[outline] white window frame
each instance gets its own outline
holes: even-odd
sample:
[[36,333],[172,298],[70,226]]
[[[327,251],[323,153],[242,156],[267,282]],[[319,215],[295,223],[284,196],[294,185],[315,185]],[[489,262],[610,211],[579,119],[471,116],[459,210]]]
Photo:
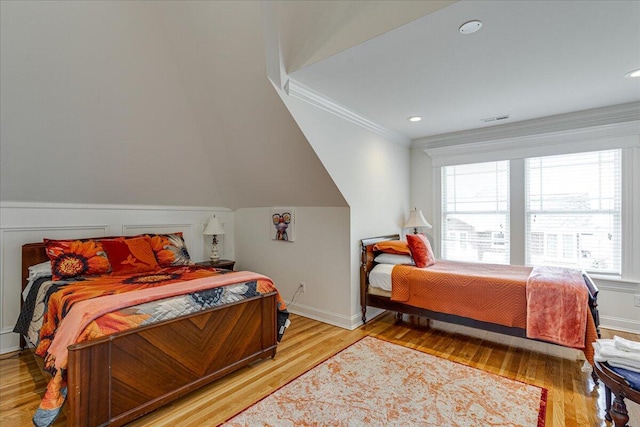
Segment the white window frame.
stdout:
[[[455,197],[449,200],[456,206],[450,214],[454,216],[461,215],[482,215],[505,214],[505,223],[500,226],[506,226],[507,230],[503,230],[503,245],[500,245],[494,241],[494,235],[498,232],[492,232],[488,239],[479,239],[473,238],[477,245],[478,259],[472,262],[491,263],[489,262],[509,263],[509,257],[510,253],[506,253],[506,257],[505,261],[488,261],[482,257],[482,252],[486,253],[495,252],[495,249],[505,249],[504,242],[508,247],[509,241],[504,238],[504,233],[509,234],[509,224],[510,216],[509,195],[506,195],[506,207],[504,211],[498,209],[502,200],[499,193],[499,189],[495,188],[496,194],[494,194],[495,199],[490,202],[484,200],[484,203],[493,203],[496,209],[490,210],[481,210],[461,211],[455,208],[461,200],[457,198],[457,192],[454,191]],[[469,245],[473,247],[473,243],[469,240],[469,233],[466,231],[456,231],[454,239],[449,238],[449,240],[458,241],[461,248],[467,248]],[[508,161],[505,168],[503,165],[502,170],[485,171],[480,173],[484,174],[488,173],[495,174],[495,179],[501,173],[506,171],[507,175],[510,173]],[[438,246],[442,248],[445,243],[441,240]],[[438,222],[442,225],[442,220]],[[489,163],[497,163],[495,162],[486,162]],[[468,173],[462,172],[466,175]]]
[[[516,265],[525,265],[524,159],[528,157],[535,157],[612,149],[621,149],[621,179],[622,195],[621,232],[624,237],[621,243],[621,276],[608,276],[591,275],[595,278],[617,282],[614,286],[626,289],[636,287],[632,283],[640,280],[640,264],[636,260],[640,258],[640,123],[636,121],[619,124],[515,137],[458,144],[447,147],[428,148],[424,150],[431,158],[433,187],[434,225],[433,232],[436,243],[440,241],[441,195],[441,167],[455,164],[476,163],[501,160],[511,160],[510,171],[510,205],[511,209],[510,228],[510,263]],[[436,256],[440,256],[440,247],[436,245]]]
[[[525,198],[530,198],[530,206],[525,216],[526,220],[525,239],[529,236],[532,218],[539,214],[552,216],[557,213],[582,215],[605,213],[614,221],[614,245],[621,251],[621,219],[621,191],[622,175],[616,175],[620,180],[613,190],[615,194],[607,194],[606,197],[612,197],[613,205],[601,210],[591,207],[580,207],[575,210],[566,210],[562,208],[558,211],[551,211],[543,206],[548,196],[542,193],[536,195],[536,190],[530,187],[529,188],[533,195],[525,194]],[[552,265],[570,265],[576,268],[581,257],[579,232],[555,229],[557,231],[545,233],[545,254],[534,263],[528,253],[525,260],[527,265],[547,264]],[[607,164],[613,161],[618,166],[615,171],[620,172],[622,150],[618,149],[611,150],[601,150],[585,153],[576,153],[566,154],[562,156],[569,163],[579,160],[589,159],[590,163],[603,160],[601,153],[608,153],[604,159]],[[548,173],[545,169],[550,166],[548,156],[525,158],[525,164],[530,163],[529,176],[535,183]],[[620,276],[621,260],[617,252],[612,258],[608,259],[609,263],[605,269],[592,269],[583,264],[580,268],[585,268],[589,273],[607,275]],[[552,156],[551,162],[559,162],[556,156]],[[554,163],[555,167],[559,166],[559,163]],[[539,163],[536,159],[543,159]],[[596,175],[601,179],[602,175]]]

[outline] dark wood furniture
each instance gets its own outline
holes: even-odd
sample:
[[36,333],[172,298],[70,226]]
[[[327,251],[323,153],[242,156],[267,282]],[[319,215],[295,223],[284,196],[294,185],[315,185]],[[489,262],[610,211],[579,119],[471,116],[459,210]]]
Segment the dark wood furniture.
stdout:
[[[627,423],[629,418],[624,398],[640,404],[640,392],[631,388],[629,383],[622,377],[612,370],[607,363],[595,362],[594,369],[599,379],[604,383],[605,387],[606,410],[605,419],[614,422],[615,427],[627,427]],[[614,402],[611,401],[611,395],[612,391],[615,396]]]
[[224,269],[230,270],[234,270],[235,261],[231,260],[223,259],[221,259],[216,262],[210,261],[205,261],[196,263],[196,265],[207,266]]
[[[421,316],[430,319],[466,326],[488,331],[519,337],[526,338],[526,330],[522,328],[510,327],[445,313],[436,312],[393,301],[387,296],[373,294],[369,292],[369,273],[376,264],[374,259],[377,254],[373,249],[375,243],[391,240],[399,240],[399,235],[395,234],[369,238],[361,240],[361,264],[360,287],[362,319],[365,324],[367,306],[413,315]],[[583,273],[584,280],[589,292],[589,306],[597,328],[599,324],[599,320],[597,308],[597,301],[598,289],[587,274]],[[593,375],[595,380],[595,372]]]
[[[122,425],[223,376],[262,358],[274,357],[276,353],[277,310],[276,293],[273,292],[239,302],[166,321],[121,332],[94,340],[69,346],[67,414],[68,426]],[[22,246],[22,275],[24,288],[28,274],[28,267],[47,260],[43,243],[35,243]],[[40,366],[42,359],[34,355]],[[45,372],[46,379],[51,377]]]

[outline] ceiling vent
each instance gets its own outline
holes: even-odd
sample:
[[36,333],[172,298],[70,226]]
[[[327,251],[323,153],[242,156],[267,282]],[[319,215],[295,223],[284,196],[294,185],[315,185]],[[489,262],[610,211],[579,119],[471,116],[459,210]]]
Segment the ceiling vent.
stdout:
[[500,116],[494,117],[481,119],[482,122],[487,123],[492,122],[505,120],[509,118],[511,116],[507,115],[502,115],[504,116]]

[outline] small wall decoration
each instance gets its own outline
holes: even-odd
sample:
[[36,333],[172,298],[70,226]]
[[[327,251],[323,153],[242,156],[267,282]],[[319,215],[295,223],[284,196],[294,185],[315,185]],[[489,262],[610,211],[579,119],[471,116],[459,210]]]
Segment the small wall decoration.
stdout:
[[271,211],[271,236],[272,240],[276,240],[293,242],[295,238],[295,212],[293,208],[273,208]]

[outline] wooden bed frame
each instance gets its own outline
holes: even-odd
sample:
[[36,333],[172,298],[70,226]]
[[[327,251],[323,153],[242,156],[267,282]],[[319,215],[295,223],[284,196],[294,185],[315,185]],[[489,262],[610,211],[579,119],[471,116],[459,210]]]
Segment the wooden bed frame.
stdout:
[[[361,250],[362,250],[360,283],[362,320],[366,323],[366,311],[368,306],[394,311],[399,314],[403,313],[420,316],[435,320],[456,324],[518,337],[526,338],[526,328],[510,327],[445,313],[438,312],[416,307],[393,301],[388,297],[368,293],[369,273],[376,264],[374,260],[376,254],[373,250],[374,244],[382,241],[399,240],[400,236],[396,234],[369,238],[361,240]],[[597,301],[598,289],[588,275],[583,272],[583,277],[589,292],[589,305],[599,335],[599,317],[597,307]]]
[[[68,385],[67,408],[67,422],[71,426],[122,425],[223,376],[262,358],[275,357],[277,341],[277,312],[276,293],[272,292],[245,300],[151,325],[140,327],[70,346],[67,376]],[[48,260],[43,243],[25,244],[22,249],[22,268],[23,290],[27,282],[28,267]],[[47,379],[51,376],[42,369],[42,358],[34,355]]]

